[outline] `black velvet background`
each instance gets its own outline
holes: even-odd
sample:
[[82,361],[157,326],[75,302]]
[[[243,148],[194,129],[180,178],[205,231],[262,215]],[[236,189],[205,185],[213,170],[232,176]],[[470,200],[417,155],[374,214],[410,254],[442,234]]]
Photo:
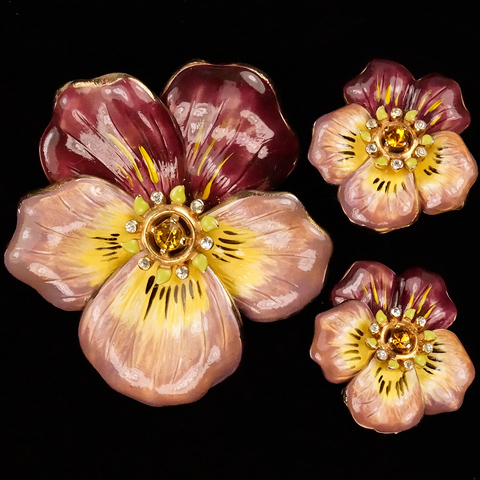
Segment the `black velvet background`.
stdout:
[[309,355],[315,314],[330,307],[329,292],[355,260],[380,260],[398,273],[416,265],[442,274],[459,314],[451,329],[459,336],[478,370],[480,366],[478,251],[479,184],[474,185],[462,210],[435,216],[424,215],[411,227],[384,235],[353,225],[342,212],[336,197],[337,187],[327,185],[306,158],[313,123],[319,116],[344,105],[342,87],[374,58],[388,58],[404,64],[417,78],[435,71],[455,79],[460,85],[473,122],[462,136],[475,158],[480,158],[480,74],[475,53],[479,48],[478,27],[470,10],[446,3],[440,10],[432,4],[378,4],[362,2],[350,6],[339,1],[274,3],[262,2],[181,0],[168,2],[30,2],[1,0],[2,96],[1,184],[2,208],[1,246],[5,249],[15,228],[17,201],[28,192],[48,185],[38,159],[38,141],[50,118],[54,92],[67,81],[120,71],[132,74],[158,93],[176,69],[195,58],[217,63],[242,62],[263,70],[273,81],[286,119],[299,136],[302,150],[297,169],[279,188],[298,195],[315,221],[329,233],[335,245],[323,292],[310,305],[292,318],[272,324],[257,324],[245,318],[243,359],[238,371],[194,404],[156,409],[138,403],[111,390],[83,356],[76,337],[80,312],[66,313],[51,306],[31,288],[14,279],[2,266],[1,365],[1,419],[0,478],[5,479],[271,479],[312,479],[471,480],[480,478],[478,433],[480,401],[479,379],[470,386],[460,411],[424,418],[417,427],[398,435],[382,435],[357,426],[342,401],[340,385],[329,384]]

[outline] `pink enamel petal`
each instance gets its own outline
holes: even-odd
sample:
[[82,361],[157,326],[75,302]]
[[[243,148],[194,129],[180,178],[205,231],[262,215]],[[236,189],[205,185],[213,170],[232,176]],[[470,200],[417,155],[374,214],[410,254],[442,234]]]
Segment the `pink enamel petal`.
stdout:
[[312,140],[308,155],[310,161],[319,171],[324,179],[331,184],[340,184],[366,160],[368,156],[365,150],[365,145],[360,136],[360,130],[366,131],[366,123],[370,116],[364,108],[358,105],[349,105],[333,112],[322,116],[314,124]]
[[415,82],[414,78],[408,70],[398,63],[392,61],[376,59],[370,62],[364,70],[356,77],[345,85],[344,90],[344,96],[347,103],[352,103],[362,105],[374,117],[377,110],[380,106],[384,106],[388,114],[395,106],[404,110],[410,96],[410,91]]
[[338,193],[338,198],[346,215],[353,223],[382,232],[387,232],[411,225],[417,218],[420,212],[420,205],[413,174],[404,170],[396,172],[389,168],[382,170],[375,166],[372,158],[363,164],[340,185]]
[[441,277],[434,273],[428,272],[420,268],[412,268],[398,277],[398,287],[401,294],[399,303],[405,309],[415,309],[418,315],[423,316],[427,321],[425,328],[430,329],[444,329],[449,327],[455,320],[457,313],[457,309],[447,293],[446,285]]
[[47,189],[23,201],[19,207],[17,228],[5,255],[5,263],[11,274],[34,288],[52,304],[66,310],[77,310],[82,308],[91,296],[115,270],[126,262],[132,256],[121,247],[121,243],[133,239],[124,229],[126,221],[137,218],[133,210],[133,199],[120,189],[99,179],[93,178],[80,178]]
[[465,203],[468,193],[478,177],[478,166],[460,136],[452,132],[440,132],[433,135],[434,141],[425,158],[417,167],[414,172],[423,210],[426,214],[436,214],[461,208]]
[[435,330],[437,337],[433,344],[434,348],[432,353],[428,355],[428,361],[424,368],[418,372],[425,402],[425,413],[430,415],[445,412],[455,411],[462,405],[465,393],[475,376],[475,372],[473,364],[457,336],[448,330]]
[[311,358],[321,366],[324,375],[327,380],[334,383],[339,383],[347,381],[364,368],[375,352],[364,342],[368,336],[368,328],[374,320],[372,313],[366,304],[358,300],[352,300],[343,303],[325,312],[318,314],[315,320],[315,333],[310,352]]
[[272,85],[263,73],[250,67],[239,65],[214,65],[206,63],[192,63],[182,68],[169,82],[162,97],[180,127],[186,147],[187,171],[190,178],[189,189],[194,196],[201,198],[210,205],[214,205],[227,196],[244,189],[264,190],[273,188],[286,178],[295,166],[299,152],[298,140],[283,118]]
[[203,273],[193,267],[191,274],[186,280],[179,280],[174,274],[168,282],[161,284],[156,283],[156,264],[148,271],[139,270],[137,263],[142,254],[136,256],[106,283],[95,299],[88,304],[81,320],[79,331],[80,344],[87,358],[111,387],[123,394],[148,405],[159,406],[183,404],[198,400],[214,385],[233,373],[239,364],[241,356],[241,343],[239,325],[239,315],[226,291],[209,268]]
[[229,199],[208,213],[217,220],[219,227],[207,233],[214,240],[214,247],[205,254],[210,265],[232,295],[239,309],[253,321],[268,322],[287,317],[301,309],[321,292],[327,267],[332,251],[332,243],[328,235],[313,222],[298,199],[292,195],[285,193],[275,193],[245,192]]
[[391,370],[386,367],[386,362],[380,362],[373,358],[364,370],[351,380],[347,386],[345,392],[346,403],[353,417],[357,423],[366,428],[373,429],[381,433],[397,433],[415,427],[424,415],[424,403],[419,381],[415,369],[404,373],[401,369]]
[[417,118],[422,119],[428,123],[428,133],[440,131],[450,131],[459,134],[470,124],[470,115],[465,106],[460,87],[456,81],[435,73],[422,78],[416,82],[415,87],[411,91],[408,108],[418,111]]
[[48,178],[52,182],[82,175],[90,175],[102,178],[118,185],[135,196],[140,193],[147,199],[153,191],[160,191],[166,194],[183,179],[183,147],[178,129],[167,108],[138,80],[125,74],[110,74],[88,81],[71,82],[63,87],[56,95],[52,120],[43,135],[40,145],[41,160]]
[[383,264],[377,262],[365,261],[356,261],[350,268],[343,278],[334,288],[331,294],[331,300],[335,306],[347,300],[360,300],[367,304],[374,314],[380,309],[386,310],[392,305],[393,297],[395,293],[394,289],[395,273]]

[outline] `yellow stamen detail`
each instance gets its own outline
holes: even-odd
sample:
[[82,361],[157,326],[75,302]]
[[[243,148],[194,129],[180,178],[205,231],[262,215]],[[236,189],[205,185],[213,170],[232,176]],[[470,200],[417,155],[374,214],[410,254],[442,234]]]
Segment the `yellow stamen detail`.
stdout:
[[219,226],[217,221],[214,217],[207,215],[206,215],[202,217],[201,222],[202,229],[206,232],[208,232],[215,229]]
[[426,134],[425,136],[424,134],[421,140],[421,143],[424,145],[428,146],[433,144],[434,142],[434,141],[431,135]]
[[433,341],[437,339],[437,335],[433,331],[429,330],[426,330],[422,333],[424,333],[424,339],[429,342]]
[[381,99],[381,93],[379,84],[378,82],[378,78],[377,80],[376,89],[376,93],[377,101],[379,102]]
[[433,111],[441,104],[443,100],[441,99],[437,101],[429,107],[427,111],[429,112]]
[[416,110],[410,110],[408,111],[407,111],[404,117],[404,119],[408,122],[412,122],[416,117],[418,113]]
[[381,121],[388,118],[388,115],[386,111],[384,106],[381,106],[377,109],[376,114],[376,118],[380,121]]
[[418,164],[418,163],[417,159],[413,158],[409,158],[405,163],[409,169],[411,169],[415,168]]
[[399,364],[397,361],[393,360],[389,360],[387,369],[388,368],[391,369],[398,369],[400,365]]
[[196,257],[192,260],[192,264],[202,272],[206,272],[205,271],[208,265],[208,261],[206,256],[203,254],[199,254],[195,256]]
[[385,101],[388,105],[390,103],[391,99],[391,84],[389,84],[386,91],[385,97]]
[[371,337],[370,337],[366,339],[366,342],[367,346],[372,347],[370,348],[375,348],[377,344],[377,340],[375,338]]
[[133,181],[131,177],[127,172],[121,165],[117,164],[116,165],[118,169],[121,173],[128,181],[130,186],[133,187]]
[[382,310],[378,310],[375,316],[377,323],[381,324],[387,321],[388,319],[386,315]]
[[379,166],[384,166],[388,165],[389,161],[386,157],[381,156],[375,160],[375,164]]
[[197,175],[199,175],[202,167],[208,155],[216,142],[216,139],[212,139],[212,141],[203,155],[198,168],[197,171]]
[[151,181],[154,183],[158,183],[159,179],[157,171],[156,171],[154,163],[151,158],[146,151],[143,146],[139,146],[139,149],[143,159],[147,167]]
[[404,316],[410,319],[411,321],[415,317],[416,311],[415,309],[410,308],[405,311]]
[[427,358],[425,355],[416,355],[414,358],[415,363],[416,363],[422,367],[426,366]]
[[123,152],[130,162],[135,171],[136,174],[140,182],[143,182],[143,178],[133,156],[122,142],[117,139],[116,137],[109,133],[105,133],[117,147]]
[[186,199],[185,188],[183,185],[179,185],[174,187],[171,191],[169,196],[171,201],[173,202],[180,203],[185,203]]
[[204,200],[205,200],[209,197],[211,189],[211,187],[220,170],[223,166],[233,154],[234,153],[232,153],[223,160],[219,165],[215,171],[211,179],[206,186],[203,193],[202,198]]
[[428,317],[431,313],[435,307],[435,305],[432,305],[428,310],[423,316],[425,317],[423,318],[428,318]]
[[156,282],[157,284],[161,284],[165,283],[169,281],[172,275],[172,273],[171,269],[167,268],[160,268],[157,270],[156,277]]
[[144,198],[140,195],[135,198],[133,208],[134,206],[134,211],[139,215],[143,215],[148,209],[149,211],[150,205],[143,199]]
[[370,132],[366,131],[360,131],[360,137],[361,137],[363,141],[368,142],[371,140],[371,136]]
[[137,240],[129,240],[129,241],[121,243],[122,248],[129,253],[134,254],[138,253],[140,250],[139,244]]

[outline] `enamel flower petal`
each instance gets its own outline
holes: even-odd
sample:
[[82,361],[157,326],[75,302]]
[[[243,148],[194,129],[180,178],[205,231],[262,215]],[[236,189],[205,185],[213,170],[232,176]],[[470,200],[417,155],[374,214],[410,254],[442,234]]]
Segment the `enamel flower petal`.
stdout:
[[280,111],[277,99],[270,82],[263,73],[250,67],[239,65],[214,65],[202,62],[187,65],[174,75],[166,87],[162,97],[178,123],[185,143],[187,172],[190,178],[189,191],[211,205],[238,191],[248,189],[266,190],[275,187],[289,175],[294,167],[299,153],[297,138],[285,121]]

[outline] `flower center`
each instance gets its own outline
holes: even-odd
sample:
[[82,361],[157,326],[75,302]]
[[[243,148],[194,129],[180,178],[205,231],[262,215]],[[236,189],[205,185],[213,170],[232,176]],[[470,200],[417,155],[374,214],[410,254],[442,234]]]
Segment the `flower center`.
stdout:
[[416,337],[415,333],[410,330],[406,325],[400,324],[394,324],[393,326],[389,326],[386,333],[386,342],[391,348],[393,352],[398,354],[403,355],[410,353],[416,344]]
[[156,243],[160,248],[160,252],[168,252],[176,250],[181,247],[185,246],[187,240],[184,228],[179,224],[178,219],[173,217],[173,216],[163,221],[158,227],[153,228],[153,235]]
[[395,153],[402,152],[410,148],[412,140],[412,136],[405,126],[400,124],[392,124],[384,127],[384,136],[383,134],[384,144],[388,150]]

